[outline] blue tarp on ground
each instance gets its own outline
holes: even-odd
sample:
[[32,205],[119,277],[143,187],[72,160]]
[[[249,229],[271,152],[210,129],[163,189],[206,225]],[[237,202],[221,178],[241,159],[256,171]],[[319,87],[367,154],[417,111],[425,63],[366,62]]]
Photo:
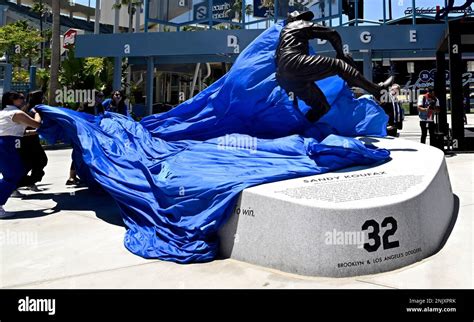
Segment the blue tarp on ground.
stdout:
[[351,137],[358,135],[384,136],[387,118],[380,106],[367,99],[355,99],[345,83],[337,76],[318,82],[332,106],[332,110],[316,124],[309,123],[304,116],[308,108],[303,102],[299,102],[299,110],[294,108],[288,96],[275,82],[274,54],[282,26],[278,24],[264,32],[241,53],[229,73],[195,97],[166,113],[150,116],[137,123],[126,117],[112,113],[96,117],[64,109],[44,105],[38,108],[43,114],[43,125],[39,132],[48,140],[67,139],[74,145],[74,156],[81,175],[101,185],[118,203],[126,226],[125,246],[133,253],[146,258],[157,258],[182,263],[210,261],[216,257],[218,249],[217,232],[231,213],[239,193],[246,187],[298,177],[317,174],[355,165],[372,164],[389,158],[389,151],[367,147]]

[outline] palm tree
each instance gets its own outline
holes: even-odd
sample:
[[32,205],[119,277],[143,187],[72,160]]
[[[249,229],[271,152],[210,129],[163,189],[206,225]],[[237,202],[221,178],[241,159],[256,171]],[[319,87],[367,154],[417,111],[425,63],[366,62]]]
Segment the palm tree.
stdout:
[[52,45],[51,68],[50,72],[51,76],[50,78],[49,99],[49,103],[53,105],[56,103],[55,98],[57,89],[59,88],[59,81],[60,55],[60,1],[52,1],[52,7],[53,21],[52,30],[53,28],[52,37]]
[[137,9],[142,5],[143,1],[144,0],[120,0],[119,2],[113,5],[113,9],[121,9],[122,6],[126,6],[128,7],[129,21],[128,32],[132,34],[133,28],[133,17],[135,14]]
[[[233,18],[237,17],[239,23],[242,23],[243,19],[242,14],[242,7],[245,0],[235,0],[231,8],[226,11],[226,15],[229,17]],[[249,4],[250,5],[246,5],[245,10],[245,15],[248,16],[252,14],[253,12],[253,6]],[[231,24],[229,24],[230,29],[233,29]],[[241,26],[237,26],[238,29]]]
[[[274,11],[275,7],[274,5],[276,1],[279,1],[280,7],[281,7],[282,3],[278,0],[260,0],[260,4],[259,8],[268,8],[269,16],[273,17],[274,15]],[[295,10],[302,11],[308,10],[306,6],[301,3],[302,2],[295,1],[292,5],[295,9]],[[282,9],[280,8],[279,11],[281,16]]]
[[[232,17],[237,17],[239,22],[242,22],[242,8],[244,0],[235,0],[231,8],[227,10],[226,14]],[[247,16],[252,14],[253,12],[253,6],[249,4],[250,5],[246,5],[245,10],[245,15]]]
[[[49,8],[44,4],[42,0],[35,0],[32,6],[31,11],[37,13],[40,17],[40,31],[41,37],[44,37],[43,31],[44,33],[43,22],[43,18],[49,14]],[[45,63],[44,46],[44,40],[42,40],[40,44],[41,56],[41,68],[44,68]]]
[[271,13],[275,12],[274,11],[274,2],[278,0],[260,0],[260,4],[259,8],[268,8],[268,12]]
[[276,0],[261,0],[261,4],[260,7],[264,7],[272,9],[274,8],[274,1]]
[[260,4],[259,8],[267,8],[267,13],[266,28],[269,28],[270,19],[269,21],[268,18],[273,18],[274,14],[274,1],[278,1],[276,0],[260,0]]

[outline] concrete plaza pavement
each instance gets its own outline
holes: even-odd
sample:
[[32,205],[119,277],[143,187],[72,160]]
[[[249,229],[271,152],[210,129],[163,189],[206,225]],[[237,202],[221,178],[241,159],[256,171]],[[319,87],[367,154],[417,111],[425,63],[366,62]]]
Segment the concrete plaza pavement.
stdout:
[[[298,276],[229,259],[219,259],[209,263],[182,265],[164,261],[143,259],[128,252],[122,244],[125,231],[117,206],[109,196],[92,194],[87,188],[72,188],[64,185],[69,172],[71,149],[47,151],[49,162],[44,180],[39,186],[44,191],[36,192],[21,190],[27,195],[22,198],[10,198],[5,209],[17,212],[14,217],[0,221],[0,288],[218,288],[372,288],[376,289],[407,288],[473,288],[473,278],[474,164],[474,154],[460,154],[446,158],[453,191],[460,200],[458,218],[450,237],[442,250],[430,258],[398,270],[379,274],[348,278],[326,278]],[[400,138],[419,141],[420,133],[417,117],[407,116]],[[474,125],[474,115],[469,115],[469,123]]]

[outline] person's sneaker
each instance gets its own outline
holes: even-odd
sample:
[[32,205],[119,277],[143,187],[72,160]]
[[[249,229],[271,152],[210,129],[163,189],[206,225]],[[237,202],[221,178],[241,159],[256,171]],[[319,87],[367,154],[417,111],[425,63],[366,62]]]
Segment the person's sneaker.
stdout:
[[6,218],[10,217],[14,215],[14,213],[5,211],[3,207],[4,206],[0,206],[0,219]]
[[21,193],[17,190],[14,190],[10,196],[10,197],[17,198],[21,198],[25,196],[25,194]]
[[42,190],[37,187],[36,184],[32,184],[34,185],[28,186],[28,188],[29,190],[35,192],[41,192]]

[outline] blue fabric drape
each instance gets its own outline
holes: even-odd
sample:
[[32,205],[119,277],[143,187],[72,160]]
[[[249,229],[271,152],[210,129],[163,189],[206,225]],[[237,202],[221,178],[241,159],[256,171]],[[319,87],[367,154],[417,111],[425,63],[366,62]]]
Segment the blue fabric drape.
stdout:
[[354,165],[371,164],[389,159],[389,151],[368,147],[352,137],[358,135],[384,136],[387,118],[382,109],[370,99],[355,99],[343,80],[334,77],[318,82],[332,106],[331,111],[315,124],[309,123],[303,115],[309,107],[299,101],[299,109],[295,109],[287,94],[276,84],[274,57],[281,25],[276,25],[263,33],[242,52],[229,72],[201,93],[170,111],[145,118],[139,123],[112,112],[96,117],[64,109],[44,105],[37,108],[43,115],[42,135],[49,140],[66,139],[72,143],[80,174],[96,184],[100,184],[117,202],[127,228],[124,245],[133,253],[146,258],[157,258],[183,263],[208,261],[214,259],[218,250],[217,232],[231,213],[238,195],[243,189],[255,185],[322,173]]

